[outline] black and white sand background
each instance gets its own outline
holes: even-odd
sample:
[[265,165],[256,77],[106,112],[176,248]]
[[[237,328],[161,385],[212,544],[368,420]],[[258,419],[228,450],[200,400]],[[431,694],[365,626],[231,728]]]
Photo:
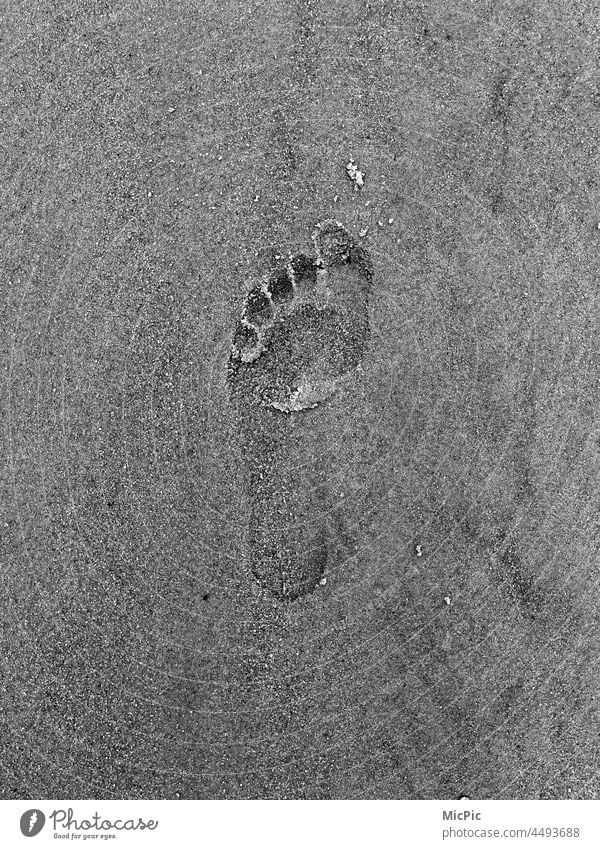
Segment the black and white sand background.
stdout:
[[[600,249],[598,26],[594,4],[583,2],[325,2],[73,3],[7,4],[1,12],[0,249],[2,464],[0,510],[0,796],[12,798],[588,798],[598,794],[598,253]],[[286,438],[270,446],[267,428],[251,449],[226,379],[232,339],[248,290],[288,254],[310,254],[316,224],[339,220],[373,261],[369,344],[352,382],[313,410],[291,413]],[[277,597],[253,575],[248,528],[253,507],[246,466],[257,444],[276,462],[275,484],[299,480],[307,513],[270,518],[280,539],[301,540],[307,523],[327,524],[330,554],[321,584],[295,599]],[[357,190],[345,171],[352,157],[365,177]]]

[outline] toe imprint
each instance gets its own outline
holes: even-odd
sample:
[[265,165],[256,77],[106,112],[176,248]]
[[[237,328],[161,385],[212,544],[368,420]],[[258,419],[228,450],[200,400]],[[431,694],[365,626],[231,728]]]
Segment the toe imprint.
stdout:
[[317,281],[317,269],[316,258],[312,258],[303,254],[299,254],[290,258],[290,267],[298,294],[307,296],[314,291]]
[[256,329],[251,325],[240,322],[235,330],[232,345],[232,355],[240,359],[244,362],[249,362],[258,357],[260,353],[259,340],[259,335]]
[[249,291],[243,313],[243,318],[249,323],[253,324],[256,328],[260,328],[272,320],[274,312],[272,302],[269,294],[260,287],[254,287]]
[[293,280],[286,268],[275,274],[269,281],[267,285],[267,290],[271,298],[273,304],[283,304],[292,300],[294,296],[294,291]]

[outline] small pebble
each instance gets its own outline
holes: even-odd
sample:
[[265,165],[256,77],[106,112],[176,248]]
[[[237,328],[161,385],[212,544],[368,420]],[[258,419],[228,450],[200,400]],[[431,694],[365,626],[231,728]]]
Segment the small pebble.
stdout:
[[322,577],[319,581],[319,583],[321,586],[325,586],[327,583],[327,579],[326,577]]

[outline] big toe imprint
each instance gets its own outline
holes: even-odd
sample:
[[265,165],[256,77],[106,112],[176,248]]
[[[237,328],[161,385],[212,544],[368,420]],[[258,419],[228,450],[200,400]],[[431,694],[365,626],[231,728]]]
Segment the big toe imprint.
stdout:
[[[261,584],[280,598],[294,598],[312,591],[327,570],[331,546],[321,504],[315,505],[313,492],[323,492],[328,477],[317,449],[309,448],[318,425],[313,412],[309,426],[302,428],[302,416],[327,401],[345,383],[364,355],[369,337],[368,300],[372,282],[372,265],[368,253],[355,243],[342,223],[328,219],[317,225],[313,235],[315,255],[297,254],[268,278],[249,289],[234,333],[228,367],[229,388],[240,417],[249,492],[252,508],[250,520],[250,558],[253,572]],[[302,440],[302,462],[298,452]]]

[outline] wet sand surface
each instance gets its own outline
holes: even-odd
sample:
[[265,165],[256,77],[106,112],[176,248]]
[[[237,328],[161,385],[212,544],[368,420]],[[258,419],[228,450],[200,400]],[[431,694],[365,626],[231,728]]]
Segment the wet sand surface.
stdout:
[[[1,29],[2,157],[1,251],[2,393],[0,796],[12,798],[590,798],[598,795],[598,477],[600,176],[597,14],[592,3],[353,2],[182,3],[167,12],[159,3],[87,3],[9,7]],[[276,413],[245,419],[231,399],[227,370],[231,339],[248,289],[290,252],[310,252],[314,225],[329,218],[341,221],[373,260],[369,348],[349,382],[318,408],[291,414],[283,438]],[[294,601],[278,598],[253,575],[248,539],[252,512],[273,521],[277,539],[299,539],[309,525],[330,529],[325,580]],[[300,491],[295,523],[269,512]],[[352,157],[365,176],[358,190],[345,171]],[[249,486],[253,463],[269,477],[266,485]]]

